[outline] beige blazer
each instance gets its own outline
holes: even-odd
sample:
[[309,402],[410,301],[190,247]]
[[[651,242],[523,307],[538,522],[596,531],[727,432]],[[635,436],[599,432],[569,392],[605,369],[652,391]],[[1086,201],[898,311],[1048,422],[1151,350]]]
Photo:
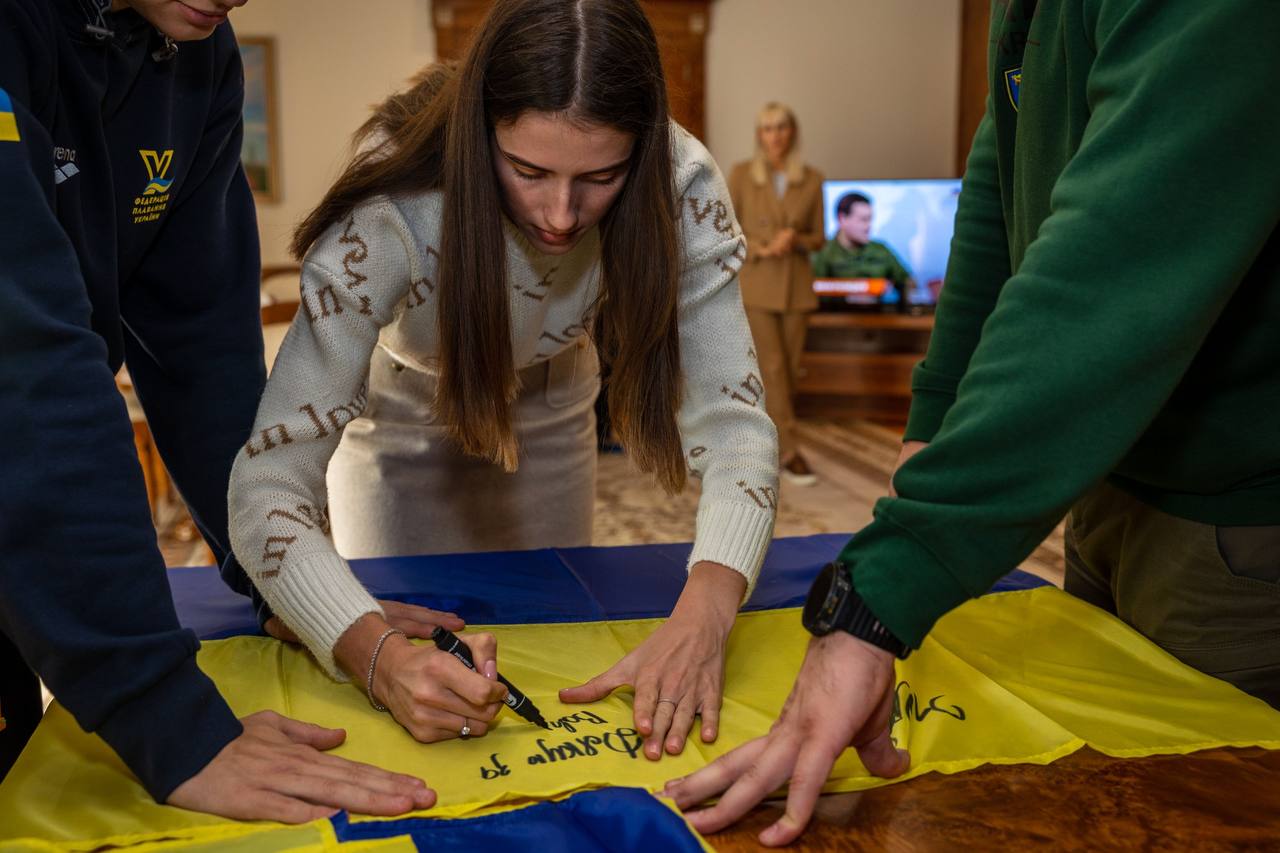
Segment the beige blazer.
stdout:
[[[779,199],[770,176],[752,160],[735,165],[729,179],[729,189],[736,216],[747,239],[748,255],[739,277],[744,307],[783,313],[811,311],[817,307],[817,299],[812,290],[812,274],[809,253],[822,247],[823,241],[822,173],[806,165],[792,168],[784,196]],[[759,256],[757,249],[766,245],[777,232],[788,227],[795,229],[797,238],[789,257],[767,258]]]

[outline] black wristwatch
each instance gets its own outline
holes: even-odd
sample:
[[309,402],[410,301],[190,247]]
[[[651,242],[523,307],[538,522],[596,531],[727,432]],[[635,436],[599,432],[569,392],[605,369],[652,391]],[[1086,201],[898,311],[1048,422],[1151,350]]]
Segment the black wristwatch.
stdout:
[[841,630],[893,654],[900,659],[906,659],[912,649],[896,637],[878,620],[854,589],[850,570],[841,561],[833,561],[824,567],[812,585],[803,611],[802,622],[805,628],[816,636],[824,636],[836,630]]

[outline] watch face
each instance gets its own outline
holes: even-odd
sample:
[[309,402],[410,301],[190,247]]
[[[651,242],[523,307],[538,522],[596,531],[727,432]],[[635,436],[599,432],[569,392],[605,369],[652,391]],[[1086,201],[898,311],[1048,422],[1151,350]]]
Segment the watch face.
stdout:
[[833,561],[827,564],[818,575],[810,589],[802,615],[802,625],[812,633],[820,636],[831,632],[833,628],[831,621],[839,602],[832,600],[836,591],[835,583],[837,567]]

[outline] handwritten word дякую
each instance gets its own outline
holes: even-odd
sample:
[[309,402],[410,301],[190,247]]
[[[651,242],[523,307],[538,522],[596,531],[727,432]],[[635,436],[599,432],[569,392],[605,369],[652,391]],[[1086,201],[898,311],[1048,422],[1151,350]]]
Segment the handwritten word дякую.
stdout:
[[634,728],[619,727],[599,735],[588,735],[572,738],[557,745],[547,745],[545,738],[538,738],[536,742],[542,753],[530,755],[526,760],[529,765],[543,764],[569,760],[574,758],[606,754],[603,750],[626,754],[630,759],[635,759],[640,750],[644,739]]
[[[635,729],[627,727],[617,727],[595,735],[579,735],[557,743],[549,743],[546,738],[539,737],[535,742],[539,751],[527,757],[526,764],[532,766],[565,761],[578,758],[606,755],[612,753],[625,755],[631,759],[636,759],[644,740]],[[589,711],[581,711],[549,722],[549,728],[577,735],[579,727],[589,724],[603,726],[610,724],[607,719]],[[511,775],[512,769],[496,752],[489,755],[489,763],[480,768],[481,779],[488,781]]]

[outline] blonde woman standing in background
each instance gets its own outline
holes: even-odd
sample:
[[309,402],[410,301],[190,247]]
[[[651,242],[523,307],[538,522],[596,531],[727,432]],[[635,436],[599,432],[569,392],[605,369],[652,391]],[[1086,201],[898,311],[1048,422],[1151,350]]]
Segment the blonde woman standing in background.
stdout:
[[767,411],[777,425],[782,475],[797,485],[810,485],[816,480],[797,447],[793,401],[807,326],[807,314],[816,308],[809,254],[823,245],[822,212],[822,173],[804,163],[798,152],[798,125],[790,108],[773,101],[763,107],[757,118],[755,157],[734,166],[728,183],[732,202],[748,244],[748,258],[740,273],[741,293],[756,348],[766,394]]

